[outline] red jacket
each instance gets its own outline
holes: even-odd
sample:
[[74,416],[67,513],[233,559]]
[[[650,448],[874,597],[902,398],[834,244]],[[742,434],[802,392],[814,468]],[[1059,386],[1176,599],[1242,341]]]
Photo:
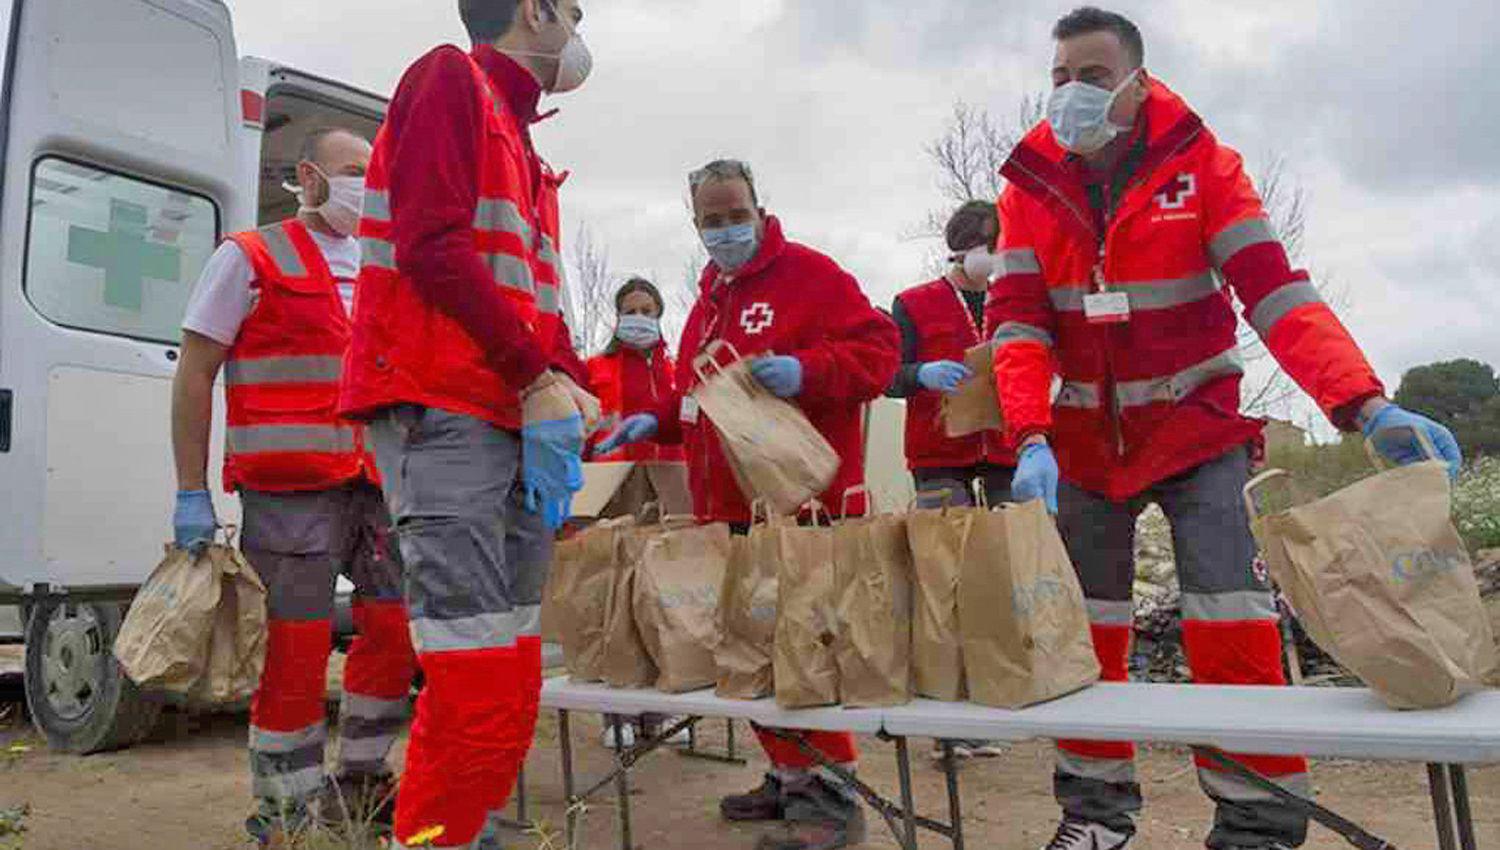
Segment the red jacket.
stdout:
[[[855,279],[825,255],[785,239],[779,220],[769,217],[759,254],[735,275],[724,275],[712,261],[701,276],[701,295],[689,315],[679,351],[677,394],[659,408],[659,442],[685,444],[696,513],[702,521],[749,522],[750,508],[724,458],[717,434],[703,416],[684,423],[682,397],[698,383],[692,364],[703,348],[715,339],[730,343],[744,356],[772,353],[798,357],[804,369],[803,391],[794,400],[842,457],[842,465],[823,501],[836,512],[846,491],[863,484],[864,445],[863,416],[865,404],[883,394],[899,366],[899,338],[893,321],[873,307]],[[863,512],[862,500],[852,500],[850,512]]]
[[[1257,438],[1262,424],[1240,414],[1241,366],[1232,297],[1284,369],[1340,425],[1348,428],[1359,405],[1384,389],[1351,336],[1321,299],[1306,272],[1292,269],[1236,152],[1219,143],[1181,99],[1155,81],[1144,109],[1144,155],[1102,234],[1092,215],[1082,163],[1059,147],[1046,123],[1037,128],[1018,146],[1002,172],[1010,184],[999,201],[1003,271],[993,286],[986,318],[997,346],[995,372],[1010,439],[1017,442],[1035,433],[1050,434],[1066,481],[1110,498],[1122,500]],[[1129,297],[1130,321],[1119,324],[1089,324],[1084,315],[1085,298],[1102,289]],[[1053,377],[1061,377],[1061,393],[1052,399]]]
[[[653,412],[675,392],[675,365],[662,342],[649,354],[621,344],[614,352],[598,355],[587,362],[589,385],[601,404],[603,419],[591,442],[595,446],[616,429],[624,417],[643,412]],[[681,461],[685,458],[680,446],[664,446],[654,442],[644,442],[627,446],[609,455],[591,457],[596,462]]]
[[[956,438],[947,437],[941,413],[943,395],[918,387],[915,394],[908,398],[905,423],[905,447],[909,469],[969,467],[984,463],[1013,467],[1016,462],[1015,455],[1005,447],[1002,433],[996,431]],[[966,352],[983,341],[984,336],[952,281],[945,277],[901,292],[896,298],[917,331],[916,363],[946,360],[962,363]]]

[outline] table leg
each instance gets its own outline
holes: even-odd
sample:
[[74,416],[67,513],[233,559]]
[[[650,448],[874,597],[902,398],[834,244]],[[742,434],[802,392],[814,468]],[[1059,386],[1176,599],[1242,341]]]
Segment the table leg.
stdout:
[[1451,781],[1454,811],[1459,841],[1462,850],[1477,850],[1477,843],[1474,828],[1469,791],[1465,769],[1462,765],[1449,765],[1448,770]]
[[[617,763],[620,768],[616,775],[616,787],[619,810],[620,840],[622,850],[632,850],[632,842],[630,810],[628,767],[617,758]],[[620,741],[622,721],[616,715],[613,720],[613,729],[616,742]],[[617,752],[625,752],[622,747]]]
[[918,850],[915,802],[908,741],[907,737],[896,737],[895,740],[902,806],[902,815],[905,832],[903,846],[906,850]]
[[951,741],[945,739],[942,743],[944,772],[946,777],[952,833],[951,840],[953,850],[964,850],[963,820],[957,762]]
[[574,844],[574,837],[576,816],[574,795],[575,789],[570,728],[570,713],[565,710],[558,710],[559,732],[563,777],[563,783],[565,802],[564,829],[564,839],[567,847],[572,848]]
[[519,825],[529,826],[527,815],[527,805],[526,770],[523,764],[518,773],[516,787],[516,818]]
[[1446,766],[1439,764],[1429,764],[1427,768],[1437,832],[1439,850],[1458,850],[1454,832],[1453,811],[1449,795],[1449,782]]
[[737,752],[735,721],[731,718],[726,720],[727,754],[731,760],[738,760]]

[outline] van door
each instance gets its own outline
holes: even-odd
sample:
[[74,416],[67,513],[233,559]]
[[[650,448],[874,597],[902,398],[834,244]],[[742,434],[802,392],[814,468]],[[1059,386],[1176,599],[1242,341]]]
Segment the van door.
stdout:
[[0,392],[9,393],[10,444],[0,451],[0,584],[84,588],[140,584],[161,556],[163,541],[169,539],[175,481],[169,429],[170,394],[184,308],[198,274],[228,226],[253,222],[253,199],[237,179],[241,120],[236,51],[229,12],[220,0],[14,0],[8,73],[0,106],[3,165],[0,187]]

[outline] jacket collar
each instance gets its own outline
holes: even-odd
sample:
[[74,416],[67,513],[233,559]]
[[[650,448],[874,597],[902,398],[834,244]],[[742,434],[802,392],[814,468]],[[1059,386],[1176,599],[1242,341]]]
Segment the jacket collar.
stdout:
[[764,233],[758,253],[750,262],[732,274],[724,274],[716,263],[710,260],[700,282],[700,289],[707,294],[712,292],[714,287],[721,279],[726,283],[754,277],[771,266],[785,250],[787,243],[782,226],[778,218],[773,215],[766,215]]
[[538,120],[538,109],[542,92],[541,84],[532,73],[513,59],[489,45],[477,45],[471,53],[505,100],[507,105],[523,126],[530,125]]

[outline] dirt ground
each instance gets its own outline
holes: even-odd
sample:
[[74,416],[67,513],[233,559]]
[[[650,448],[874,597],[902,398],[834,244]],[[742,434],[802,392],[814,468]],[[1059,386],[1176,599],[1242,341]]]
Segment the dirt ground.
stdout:
[[[150,740],[128,751],[84,758],[52,754],[24,721],[14,683],[0,690],[0,813],[27,806],[25,850],[227,850],[246,847],[241,825],[248,808],[244,716],[168,714]],[[753,847],[757,831],[725,825],[717,816],[717,797],[755,785],[766,764],[756,751],[744,767],[685,758],[671,751],[652,755],[632,773],[635,846],[652,850]],[[1003,759],[966,764],[962,776],[968,846],[998,850],[1037,850],[1050,836],[1055,812],[1050,793],[1050,751],[1043,743],[1015,745]],[[1401,848],[1435,847],[1424,771],[1418,765],[1323,762],[1314,766],[1314,780],[1319,800]],[[1197,790],[1183,750],[1152,747],[1145,751],[1140,771],[1148,800],[1138,846],[1155,850],[1190,850],[1201,847],[1211,809]],[[554,825],[561,822],[563,798],[555,716],[543,717],[527,773],[532,816]],[[1473,770],[1470,778],[1481,847],[1500,843],[1500,770]],[[615,850],[618,846],[613,790],[595,799],[583,816],[582,850]],[[579,718],[573,731],[580,777],[602,777],[609,765],[597,718]],[[917,799],[930,817],[947,815],[941,774],[927,758],[927,742],[917,742]],[[871,739],[864,742],[863,776],[893,797],[898,790],[892,746]],[[724,722],[706,720],[703,747],[723,749]],[[1347,846],[1335,835],[1315,826],[1308,847],[1333,848]],[[897,847],[872,815],[870,848]],[[534,849],[542,843],[535,837],[517,834],[507,846]],[[934,836],[923,841],[924,849],[948,846]],[[751,743],[743,726],[739,741]]]

